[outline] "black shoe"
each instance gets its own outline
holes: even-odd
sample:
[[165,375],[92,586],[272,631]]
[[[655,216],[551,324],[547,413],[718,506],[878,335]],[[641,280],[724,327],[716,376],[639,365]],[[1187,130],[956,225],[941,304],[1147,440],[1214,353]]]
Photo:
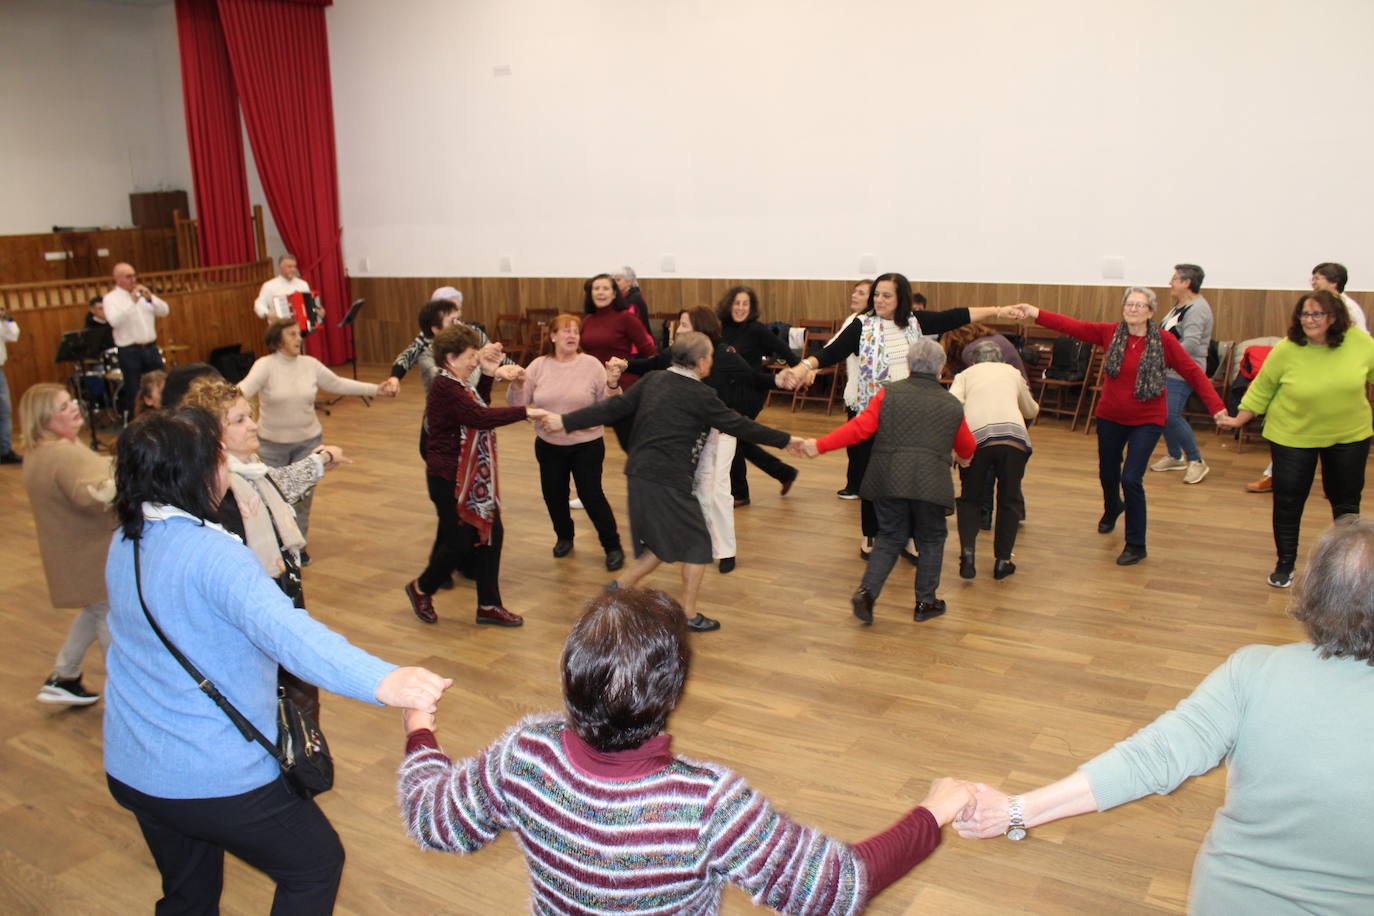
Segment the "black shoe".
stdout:
[[874,539],[870,537],[865,539],[865,543],[859,550],[859,557],[866,562],[870,559],[874,546]]
[[605,568],[609,571],[617,571],[623,567],[625,560],[625,556],[622,549],[618,548],[606,551],[605,560]]
[[10,451],[0,456],[0,465],[22,464],[22,457],[12,451]]
[[975,556],[975,552],[972,548],[961,550],[960,558],[959,575],[965,579],[973,579],[976,577]]
[[748,506],[750,503],[750,499],[746,497],[747,498],[735,498],[733,501],[733,507],[738,508]]
[[689,629],[695,632],[708,632],[720,629],[721,625],[717,620],[707,617],[699,612],[696,616],[687,621],[687,625]]
[[732,572],[736,567],[736,557],[727,557],[719,560],[718,567],[720,573],[724,574]]
[[919,622],[923,622],[944,614],[946,610],[946,602],[940,598],[932,602],[918,602],[915,607],[913,617],[914,621]]
[[620,590],[621,587],[618,580],[612,580],[602,587],[602,590],[607,592]]
[[860,498],[858,493],[847,488],[838,490],[836,494],[838,498],[846,500],[855,500]]
[[99,694],[86,690],[82,684],[80,675],[70,679],[59,679],[55,673],[42,686],[36,698],[38,702],[50,704],[74,706],[87,706],[96,703],[100,698]]
[[311,561],[311,557],[305,549],[301,549],[299,553],[299,564],[302,568],[310,565]]
[[1001,580],[1015,573],[1016,569],[1016,565],[1010,560],[997,559],[994,566],[993,577],[996,580]]
[[561,558],[566,556],[573,550],[573,540],[558,539],[552,550],[552,555],[556,558]]
[[866,625],[871,624],[873,620],[874,597],[865,589],[861,587],[851,596],[851,603],[854,616]]
[[781,487],[780,495],[785,496],[788,494],[799,475],[798,471],[793,469],[791,475],[780,481]]
[[1123,566],[1133,565],[1139,562],[1147,556],[1145,545],[1133,545],[1128,543],[1116,560],[1116,565]]
[[1290,562],[1289,563],[1279,562],[1275,569],[1268,577],[1267,581],[1270,586],[1277,588],[1287,588],[1291,587],[1294,573],[1294,563]]
[[993,514],[991,510],[983,509],[980,512],[980,529],[984,531],[988,531],[992,530],[993,524]]
[[1121,513],[1115,513],[1105,512],[1100,519],[1097,527],[1098,533],[1104,534],[1110,533],[1114,530],[1116,522]]

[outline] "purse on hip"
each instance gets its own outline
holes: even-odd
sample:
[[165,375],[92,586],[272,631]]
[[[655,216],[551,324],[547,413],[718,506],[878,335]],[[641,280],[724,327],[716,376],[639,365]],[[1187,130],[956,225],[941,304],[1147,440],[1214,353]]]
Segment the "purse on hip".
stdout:
[[195,667],[169,640],[151,615],[142,592],[139,541],[134,540],[134,564],[136,587],[141,607],[152,629],[164,645],[208,697],[223,711],[248,742],[256,741],[276,760],[288,781],[299,794],[308,799],[331,788],[333,784],[333,763],[325,737],[316,722],[279,689],[277,713],[278,733],[275,745],[230,703],[210,680],[202,675]]

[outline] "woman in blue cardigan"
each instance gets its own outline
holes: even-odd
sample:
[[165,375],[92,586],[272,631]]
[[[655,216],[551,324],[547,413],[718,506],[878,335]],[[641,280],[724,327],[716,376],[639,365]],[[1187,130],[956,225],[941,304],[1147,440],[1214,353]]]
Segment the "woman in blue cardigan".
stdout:
[[432,711],[450,681],[422,668],[399,668],[358,649],[300,609],[278,588],[251,550],[212,521],[228,483],[217,418],[199,407],[140,416],[119,438],[116,460],[116,530],[106,562],[112,640],[107,659],[104,761],[110,790],[117,802],[134,813],[163,878],[158,912],[215,912],[218,908],[226,849],[278,882],[272,913],[331,913],[344,863],[339,838],[314,801],[302,797],[286,781],[275,758],[256,742],[248,742],[157,637],[148,618],[266,736],[276,735],[277,664],[309,682],[365,702]]

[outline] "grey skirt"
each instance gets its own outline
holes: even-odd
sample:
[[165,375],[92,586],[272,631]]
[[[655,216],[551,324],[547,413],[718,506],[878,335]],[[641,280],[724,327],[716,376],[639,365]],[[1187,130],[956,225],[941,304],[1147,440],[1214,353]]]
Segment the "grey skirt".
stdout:
[[705,565],[712,562],[711,540],[699,503],[695,496],[637,476],[627,476],[627,483],[631,536],[636,558],[646,549],[665,562],[681,562]]

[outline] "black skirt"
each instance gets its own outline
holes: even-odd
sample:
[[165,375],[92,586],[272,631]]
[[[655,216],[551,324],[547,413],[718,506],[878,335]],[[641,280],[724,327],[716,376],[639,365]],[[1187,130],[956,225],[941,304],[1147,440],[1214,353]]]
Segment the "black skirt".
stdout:
[[700,505],[695,496],[637,476],[627,476],[627,483],[631,536],[636,558],[646,549],[665,562],[681,562],[706,565],[712,562],[711,540]]

